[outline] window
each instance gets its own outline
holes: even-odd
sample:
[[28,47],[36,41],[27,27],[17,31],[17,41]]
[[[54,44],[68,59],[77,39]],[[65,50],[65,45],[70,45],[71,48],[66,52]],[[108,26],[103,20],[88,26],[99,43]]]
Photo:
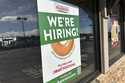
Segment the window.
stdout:
[[93,30],[94,32],[93,27],[94,29],[93,25],[93,21],[89,14],[89,13],[93,13],[90,11],[86,12],[85,10],[86,9],[80,8],[80,34],[81,42],[80,40],[81,46],[81,53],[82,65],[82,69],[84,73],[85,73],[86,70],[86,74],[83,75],[89,74],[95,71],[95,57],[94,42],[94,35]]
[[120,19],[120,6],[118,3],[117,6],[116,6],[112,9],[112,13],[108,20],[108,36],[109,50],[109,61],[110,65],[114,63],[118,58],[119,60],[119,58],[121,54],[121,34]]
[[[42,67],[41,60],[41,54],[39,34],[37,26],[37,22],[36,15],[37,13],[36,8],[36,0],[1,0],[0,3],[0,27],[1,25],[0,32],[0,81],[4,83],[42,83],[42,70],[41,65]],[[96,0],[77,0],[61,0],[63,1],[71,3],[76,5],[79,6],[80,11],[80,33],[81,51],[81,55],[82,61],[81,59],[82,64],[81,67],[82,71],[80,76],[83,78],[89,77],[94,74],[94,78],[95,77],[95,73],[99,70],[97,67],[99,65],[95,64],[98,62],[98,54],[96,54],[100,51],[96,43],[97,43],[97,34],[98,30],[97,25],[98,24],[97,19],[98,18],[96,14]]]
[[[79,6],[80,22],[80,36],[81,52],[81,61],[82,63],[81,68],[81,72],[82,80],[87,77],[91,77],[91,75],[95,75],[94,73],[99,70],[97,67],[99,65],[95,64],[97,63],[99,59],[97,58],[99,58],[97,52],[98,54],[100,50],[96,44],[96,40],[97,40],[99,45],[99,42],[97,38],[97,34],[99,34],[95,31],[98,31],[97,24],[98,24],[97,20],[98,20],[96,16],[96,0],[90,0],[78,1],[74,2],[69,0],[63,0],[65,1],[76,5]],[[94,49],[97,48],[97,50]],[[85,80],[84,81],[85,83]]]
[[34,0],[1,0],[0,3],[0,27],[1,25],[0,32],[0,73],[0,81],[3,83],[40,83],[42,82],[41,65],[41,55],[39,35],[36,20],[36,1]]

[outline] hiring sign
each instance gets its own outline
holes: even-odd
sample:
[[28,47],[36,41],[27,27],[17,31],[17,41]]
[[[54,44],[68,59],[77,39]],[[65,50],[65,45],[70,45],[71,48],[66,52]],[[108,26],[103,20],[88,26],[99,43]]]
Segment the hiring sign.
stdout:
[[42,64],[43,82],[46,83],[65,83],[70,80],[74,79],[78,74],[78,69],[81,65],[80,51],[80,47],[79,28],[79,9],[76,7],[62,2],[58,2],[53,0],[39,0],[37,1],[38,5],[38,18],[40,34],[41,46],[42,60]]

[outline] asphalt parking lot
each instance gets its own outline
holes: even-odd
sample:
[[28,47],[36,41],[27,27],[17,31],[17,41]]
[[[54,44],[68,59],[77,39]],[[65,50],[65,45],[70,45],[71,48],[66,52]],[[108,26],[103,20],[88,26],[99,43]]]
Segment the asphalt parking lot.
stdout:
[[0,83],[42,83],[41,64],[41,57],[40,48],[38,47],[34,48],[28,48],[14,49],[0,52]]

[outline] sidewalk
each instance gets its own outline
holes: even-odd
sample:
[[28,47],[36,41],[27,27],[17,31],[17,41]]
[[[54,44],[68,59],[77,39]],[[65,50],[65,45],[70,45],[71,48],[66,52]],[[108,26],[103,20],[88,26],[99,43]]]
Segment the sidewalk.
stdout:
[[119,60],[114,64],[110,67],[109,71],[108,71],[104,74],[99,75],[95,80],[90,83],[125,83],[125,56],[121,57],[123,58],[119,58],[121,59]]

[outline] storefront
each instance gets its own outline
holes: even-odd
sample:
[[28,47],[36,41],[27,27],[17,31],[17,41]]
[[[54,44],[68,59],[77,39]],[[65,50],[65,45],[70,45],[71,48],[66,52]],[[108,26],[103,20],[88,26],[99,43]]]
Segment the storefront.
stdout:
[[1,0],[0,7],[1,7],[0,12],[0,61],[0,82],[5,83],[65,83],[88,83],[94,79],[101,74],[105,74],[113,64],[119,60],[124,55],[125,51],[125,40],[124,17],[124,6],[123,8],[125,2],[122,0],[79,0],[19,0],[21,1],[15,0],[10,1],[8,0]]
[[[42,62],[45,64],[42,64],[43,72],[43,79],[45,83],[48,81],[49,82],[60,82],[65,81],[63,82],[72,81],[72,78],[69,77],[73,75],[74,74],[69,72],[71,72],[73,67],[69,67],[68,70],[63,68],[64,67],[68,65],[70,65],[73,63],[76,64],[76,67],[74,66],[76,71],[80,73],[75,73],[79,75],[74,75],[79,79],[75,79],[77,83],[81,81],[86,83],[87,82],[98,75],[100,71],[100,67],[99,54],[100,50],[99,43],[99,34],[98,20],[99,22],[98,15],[98,10],[96,9],[97,5],[98,5],[96,0],[90,0],[78,1],[74,1],[66,0],[60,1],[42,0],[44,1],[39,0],[37,1],[38,5],[38,9],[39,15],[38,13],[39,21],[39,25],[42,37],[41,40],[42,45],[41,45],[43,53],[41,54],[47,56],[42,56]],[[63,58],[64,57],[60,57],[61,59],[58,58],[61,53],[58,52],[60,51],[54,50],[54,56],[49,49],[54,48],[53,47],[53,43],[62,41],[67,40],[61,33],[67,34],[62,30],[59,29],[62,28],[66,28],[66,30],[70,27],[74,28],[75,25],[75,27],[79,27],[80,39],[76,37],[75,37],[74,41],[80,42],[80,46],[79,47],[79,43],[77,43],[75,47],[77,47],[77,52],[74,57],[75,58],[71,57],[72,56],[73,56],[76,50],[74,48],[74,52],[71,53],[73,54],[66,54],[70,56],[69,57]],[[71,19],[68,25],[70,25],[70,26],[67,26],[67,19],[74,18],[74,22],[72,22],[72,20]],[[74,26],[71,26],[70,24],[70,22],[75,23],[74,24]],[[48,4],[50,4],[50,6],[46,8],[44,7]],[[53,35],[53,37],[50,36],[50,32],[51,33],[54,33]],[[51,74],[51,72],[55,71],[56,70],[57,72]],[[54,35],[55,34],[58,36],[56,38],[56,35],[54,40]],[[59,61],[58,64],[56,64],[54,63],[58,61]],[[78,61],[75,63],[75,62],[74,58]],[[58,37],[59,33],[62,36]],[[74,39],[71,37],[67,39]],[[56,48],[61,50],[61,47],[59,46],[60,48]],[[49,64],[45,61],[51,62]],[[64,21],[59,19],[63,19],[64,17]],[[57,20],[60,20],[56,22],[55,22],[57,18]],[[79,50],[80,52],[80,58],[79,55]],[[51,66],[50,68],[49,66],[50,64],[51,63]],[[77,26],[76,26],[77,24],[81,24]],[[71,63],[66,63],[69,62],[70,62],[71,60]],[[79,18],[77,21],[77,17]],[[54,60],[55,62],[51,61]],[[60,32],[57,31],[60,30]],[[55,45],[59,45],[59,43],[58,44]],[[49,50],[47,51],[46,51],[47,49]],[[64,51],[63,51],[64,53],[66,52]],[[56,55],[56,59],[55,56],[55,54]],[[61,66],[61,67],[59,66],[60,64]],[[52,20],[53,18],[53,22]],[[46,25],[46,29],[45,27]]]

